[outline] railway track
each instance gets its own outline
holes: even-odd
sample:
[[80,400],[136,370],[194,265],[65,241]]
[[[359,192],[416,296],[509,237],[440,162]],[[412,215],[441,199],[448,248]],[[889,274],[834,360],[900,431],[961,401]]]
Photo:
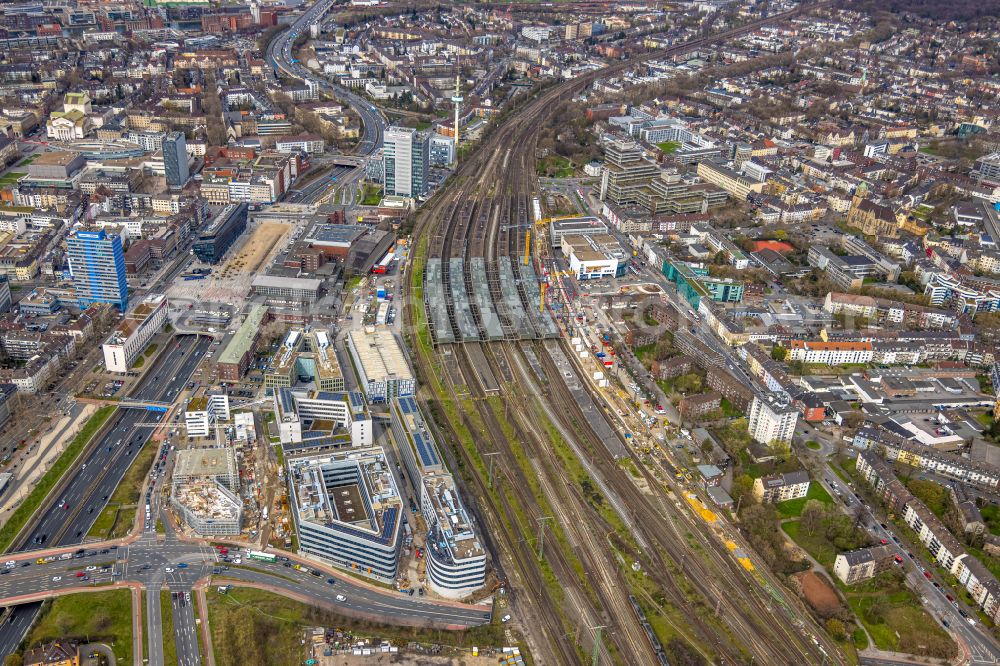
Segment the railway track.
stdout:
[[[451,187],[433,197],[418,219],[413,238],[428,234],[428,257],[440,259],[450,334],[461,342],[474,327],[479,340],[447,347],[461,377],[451,389],[473,404],[470,414],[457,402],[461,427],[477,437],[475,452],[459,445],[454,452],[472,472],[468,476],[490,529],[497,535],[498,551],[514,584],[519,620],[531,629],[536,655],[543,663],[577,663],[585,647],[579,635],[597,625],[610,628],[604,657],[620,663],[654,663],[665,658],[653,635],[644,630],[622,566],[621,550],[636,558],[664,596],[644,598],[645,605],[670,610],[684,622],[675,628],[710,659],[723,663],[821,663],[839,654],[832,648],[822,651],[799,629],[786,626],[775,610],[776,600],[761,593],[758,582],[737,571],[720,541],[693,522],[686,510],[672,510],[669,498],[657,506],[630,481],[596,435],[580,424],[587,421],[569,396],[545,347],[535,343],[531,356],[541,358],[543,382],[532,381],[525,350],[512,342],[488,342],[491,317],[499,317],[505,334],[517,326],[538,327],[518,260],[533,224],[528,207],[534,194],[534,157],[539,128],[557,102],[576,94],[598,76],[610,75],[635,63],[620,64],[544,89],[493,130],[476,152],[460,166]],[[547,402],[552,421],[589,467],[614,492],[640,547],[610,541],[595,536],[607,522],[572,483],[565,482],[566,472],[552,454],[549,434],[541,426],[533,402]],[[455,293],[474,294],[477,288],[464,268],[477,259],[484,262],[493,308],[469,297],[468,306],[456,305]],[[544,545],[545,564],[539,567],[527,535],[549,511],[562,527]],[[802,8],[762,21],[647,55],[647,59],[667,56],[795,14]],[[494,491],[475,469],[483,469],[483,453],[496,454],[492,464],[503,471],[500,491]],[[496,276],[503,260],[510,260],[518,297],[498,293]],[[422,373],[435,372],[430,358],[418,352],[415,361]],[[641,470],[647,484],[663,487],[647,470]],[[524,322],[512,319],[518,301],[524,310]],[[547,574],[556,577],[561,594],[545,583]],[[413,331],[412,307],[405,314]],[[501,307],[505,296],[514,309]],[[691,556],[694,547],[706,556]]]
[[[671,584],[667,571],[680,571],[709,603],[715,615],[725,617],[730,632],[744,644],[754,646],[754,654],[770,663],[790,663],[816,650],[818,646],[803,634],[804,626],[792,630],[792,618],[781,618],[777,608],[781,605],[777,599],[753,593],[760,590],[759,581],[736,565],[721,539],[704,531],[704,527],[687,510],[671,511],[668,505],[672,500],[682,502],[683,489],[668,481],[669,494],[658,508],[627,476],[605,446],[586,425],[586,420],[568,389],[559,378],[560,371],[548,354],[537,354],[550,378],[549,395],[555,413],[561,415],[562,427],[576,435],[576,440],[583,448],[582,454],[600,473],[631,513],[634,521],[647,541],[658,546],[643,553],[648,559],[646,570],[662,587]],[[648,487],[659,488],[665,486],[643,466],[636,466]],[[734,596],[732,591],[737,589],[751,592],[750,596]],[[704,558],[691,555],[692,540]],[[824,649],[830,654],[836,654],[836,648],[828,643]],[[805,608],[790,609],[806,618]],[[817,662],[824,658],[819,652]]]

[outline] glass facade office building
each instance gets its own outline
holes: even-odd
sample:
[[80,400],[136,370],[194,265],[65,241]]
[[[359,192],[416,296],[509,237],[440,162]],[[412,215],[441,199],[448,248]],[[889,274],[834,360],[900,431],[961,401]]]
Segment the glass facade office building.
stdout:
[[109,234],[105,228],[96,230],[77,230],[67,238],[67,253],[79,306],[85,308],[95,303],[108,303],[116,305],[124,313],[128,308],[128,291],[122,237],[118,234]]
[[170,131],[162,141],[162,148],[167,186],[171,188],[182,188],[187,182],[189,178],[189,172],[185,138],[183,133]]

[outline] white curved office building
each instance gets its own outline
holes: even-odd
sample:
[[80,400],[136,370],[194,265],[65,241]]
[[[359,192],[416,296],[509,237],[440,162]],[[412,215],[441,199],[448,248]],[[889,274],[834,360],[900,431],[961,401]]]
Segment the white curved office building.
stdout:
[[486,553],[459,497],[452,476],[448,474],[430,474],[421,479],[421,509],[428,526],[426,545],[426,561],[428,581],[431,589],[437,594],[447,598],[462,599],[485,585],[486,565]]

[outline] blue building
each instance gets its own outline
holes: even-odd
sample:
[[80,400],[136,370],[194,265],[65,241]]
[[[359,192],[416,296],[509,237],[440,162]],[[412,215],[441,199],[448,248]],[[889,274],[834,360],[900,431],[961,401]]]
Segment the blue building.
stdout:
[[738,303],[742,301],[745,284],[728,279],[711,277],[707,268],[692,265],[685,262],[664,260],[661,271],[665,277],[676,285],[679,294],[684,297],[695,312],[697,312],[702,298],[707,298],[713,301]]
[[96,303],[108,303],[116,305],[124,313],[128,308],[128,291],[123,246],[121,235],[117,233],[109,234],[107,230],[103,229],[80,229],[71,233],[66,242],[69,263],[79,306],[85,308]]

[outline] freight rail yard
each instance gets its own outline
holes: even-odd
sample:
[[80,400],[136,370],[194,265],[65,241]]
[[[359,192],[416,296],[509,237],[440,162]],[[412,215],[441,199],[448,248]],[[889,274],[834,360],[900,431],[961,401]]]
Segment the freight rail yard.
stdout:
[[[733,556],[731,536],[692,514],[673,483],[640,466],[637,479],[625,470],[630,454],[586,392],[569,390],[580,385],[559,341],[517,341],[556,337],[555,321],[540,308],[534,258],[522,259],[534,220],[531,201],[537,196],[533,165],[537,128],[557,98],[572,96],[587,80],[575,80],[546,90],[524,104],[514,119],[498,127],[471,159],[460,165],[454,185],[434,198],[419,219],[408,312],[422,382],[436,393],[431,402],[447,419],[459,447],[455,448],[479,499],[485,524],[496,543],[501,568],[518,593],[513,601],[523,624],[537,629],[533,652],[546,663],[575,663],[594,650],[630,663],[666,662],[661,646],[652,631],[644,630],[645,615],[657,614],[712,662],[821,663],[839,659],[837,650],[765,573],[751,572]],[[516,283],[518,300],[513,291],[496,287]]]

